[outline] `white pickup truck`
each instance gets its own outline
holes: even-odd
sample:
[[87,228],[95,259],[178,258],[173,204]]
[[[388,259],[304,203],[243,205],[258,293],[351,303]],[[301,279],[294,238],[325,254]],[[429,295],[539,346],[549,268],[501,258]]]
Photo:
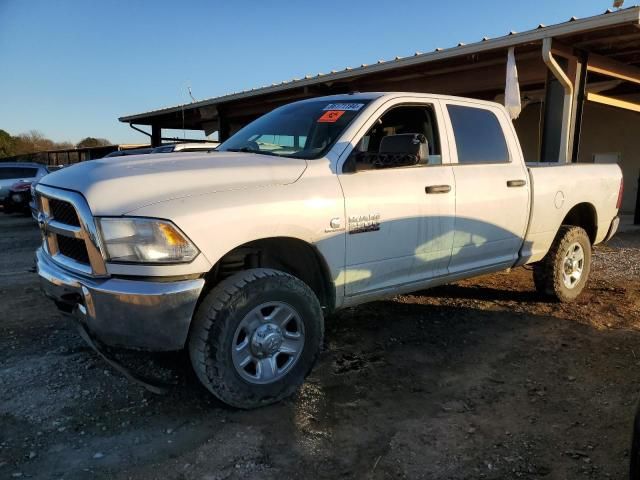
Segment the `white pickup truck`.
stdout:
[[526,165],[511,121],[502,106],[478,100],[412,93],[362,93],[310,99],[280,107],[243,128],[211,153],[143,155],[85,162],[46,176],[36,188],[43,244],[37,253],[37,266],[44,292],[65,312],[72,314],[92,337],[107,345],[159,351],[188,349],[195,372],[206,388],[227,404],[247,409],[275,402],[293,393],[311,370],[321,349],[324,317],[341,308],[531,263],[538,292],[561,301],[571,301],[583,290],[591,266],[591,247],[610,238],[617,229],[622,180],[618,165]]

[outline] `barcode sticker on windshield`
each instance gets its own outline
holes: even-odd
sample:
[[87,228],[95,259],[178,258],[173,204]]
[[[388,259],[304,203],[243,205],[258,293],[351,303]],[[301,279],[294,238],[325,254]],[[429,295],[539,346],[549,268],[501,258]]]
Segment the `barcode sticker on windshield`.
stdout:
[[365,105],[361,103],[337,103],[335,104],[329,104],[322,110],[326,111],[330,110],[349,111],[358,111]]
[[345,112],[344,111],[334,110],[329,110],[331,111],[327,111],[316,121],[319,123],[333,123],[337,121]]

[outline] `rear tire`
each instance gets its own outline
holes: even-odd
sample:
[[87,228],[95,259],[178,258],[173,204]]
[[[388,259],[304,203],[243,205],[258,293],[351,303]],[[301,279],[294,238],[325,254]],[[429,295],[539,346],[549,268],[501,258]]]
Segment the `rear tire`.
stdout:
[[591,262],[591,245],[590,240],[585,230],[579,227],[571,226],[562,226],[559,231],[545,258],[533,265],[533,279],[536,290],[541,294],[562,302],[571,302],[581,293],[585,286],[590,272]]
[[236,274],[224,280],[208,293],[196,312],[189,338],[189,350],[192,366],[201,383],[220,400],[229,405],[245,409],[256,408],[277,402],[293,394],[310,372],[317,360],[322,342],[324,330],[323,314],[317,297],[304,282],[284,272],[268,269],[251,269]]

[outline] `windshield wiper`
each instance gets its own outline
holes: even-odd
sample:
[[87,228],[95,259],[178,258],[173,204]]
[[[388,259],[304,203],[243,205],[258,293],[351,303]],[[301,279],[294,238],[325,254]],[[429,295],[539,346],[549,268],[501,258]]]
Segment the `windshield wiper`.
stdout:
[[270,151],[267,151],[252,149],[248,147],[241,147],[243,148],[232,149],[228,149],[225,151],[234,152],[249,153],[253,153],[272,156],[282,156]]

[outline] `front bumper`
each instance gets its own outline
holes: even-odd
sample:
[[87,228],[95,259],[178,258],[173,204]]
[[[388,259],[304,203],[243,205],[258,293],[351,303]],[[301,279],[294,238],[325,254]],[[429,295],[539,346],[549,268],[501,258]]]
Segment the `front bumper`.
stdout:
[[46,296],[54,300],[61,311],[70,314],[83,324],[92,335],[107,345],[154,351],[166,351],[179,350],[184,347],[197,301],[204,285],[204,279],[183,280],[171,282],[132,280],[113,278],[95,279],[74,274],[59,266],[40,248],[36,253],[36,262],[42,290]]

